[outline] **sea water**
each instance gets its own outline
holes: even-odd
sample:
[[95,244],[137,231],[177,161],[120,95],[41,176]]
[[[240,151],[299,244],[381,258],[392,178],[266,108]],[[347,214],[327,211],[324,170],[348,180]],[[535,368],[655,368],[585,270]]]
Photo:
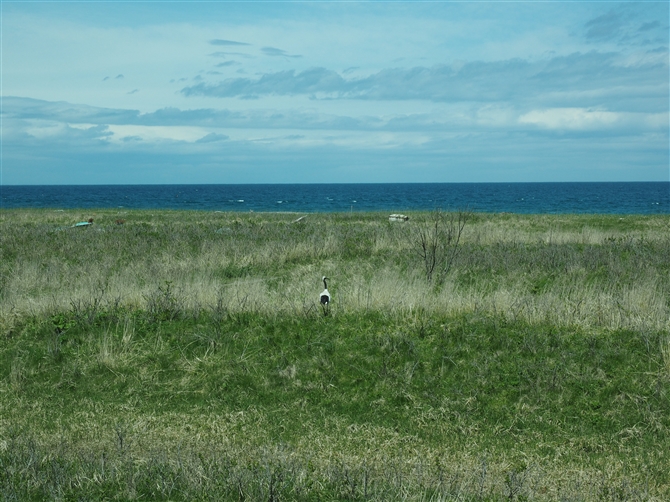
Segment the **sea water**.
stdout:
[[464,209],[481,212],[505,212],[535,214],[562,213],[657,214],[670,214],[670,182],[581,182],[577,183],[413,183],[369,184],[266,184],[212,185],[168,185],[0,186],[0,208],[28,208],[81,209],[104,208],[207,210],[214,211],[346,212],[353,211],[386,211],[395,212],[436,209],[451,210]]

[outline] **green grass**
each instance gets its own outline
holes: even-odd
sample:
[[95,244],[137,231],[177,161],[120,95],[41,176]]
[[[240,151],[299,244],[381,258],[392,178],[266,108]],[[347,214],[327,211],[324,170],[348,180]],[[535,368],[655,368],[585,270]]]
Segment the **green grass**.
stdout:
[[[179,212],[97,211],[91,229],[63,228],[90,213],[4,210],[1,215],[0,307],[0,498],[9,500],[666,500],[670,495],[670,303],[670,241],[667,216],[532,216],[475,214],[467,225],[457,259],[444,284],[428,284],[413,249],[410,228],[428,215],[415,213],[407,224],[390,225],[382,214],[323,214],[292,223],[299,215]],[[326,317],[316,305],[323,274],[332,278],[333,307]]]

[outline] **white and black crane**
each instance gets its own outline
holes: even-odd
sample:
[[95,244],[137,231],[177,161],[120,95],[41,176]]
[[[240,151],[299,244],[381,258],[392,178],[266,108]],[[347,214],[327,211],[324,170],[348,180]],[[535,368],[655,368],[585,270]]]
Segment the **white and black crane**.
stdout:
[[320,295],[320,301],[324,314],[327,315],[329,311],[329,307],[331,302],[331,296],[328,290],[326,282],[328,278],[323,275],[322,280],[324,284],[324,289]]

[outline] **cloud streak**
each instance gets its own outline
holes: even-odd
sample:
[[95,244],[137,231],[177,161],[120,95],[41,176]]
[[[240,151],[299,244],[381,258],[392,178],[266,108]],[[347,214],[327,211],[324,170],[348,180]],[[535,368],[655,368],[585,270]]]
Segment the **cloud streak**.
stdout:
[[[590,108],[564,107],[520,109],[505,105],[450,106],[437,113],[423,113],[354,117],[309,111],[247,110],[241,111],[214,109],[183,110],[171,107],[144,114],[134,110],[117,110],[9,97],[5,99],[4,118],[6,126],[3,136],[8,140],[21,135],[42,140],[71,137],[77,133],[80,140],[95,139],[117,142],[127,137],[141,138],[145,143],[213,143],[227,140],[231,142],[254,141],[269,144],[301,146],[336,143],[343,147],[362,147],[367,141],[372,149],[391,144],[404,144],[403,136],[410,144],[417,145],[453,135],[476,135],[495,132],[509,134],[517,130],[538,136],[587,131],[591,137],[625,136],[667,132],[668,112],[632,113]],[[387,134],[390,143],[386,143],[379,134]],[[289,131],[285,135],[273,131]]]
[[208,41],[211,45],[220,46],[247,46],[251,45],[251,44],[243,42],[234,41],[222,39],[213,39]]
[[264,47],[260,49],[265,55],[275,57],[299,58],[303,57],[300,55],[293,55],[286,53],[286,51],[277,48],[271,47]]
[[202,83],[182,88],[181,93],[185,96],[202,96],[222,98],[255,98],[265,96],[307,96],[324,99],[391,100],[424,100],[434,102],[503,102],[532,103],[557,106],[596,106],[615,105],[626,98],[616,98],[616,92],[625,89],[639,101],[644,99],[653,103],[649,107],[666,112],[668,79],[667,50],[662,49],[662,57],[623,64],[618,54],[593,52],[554,57],[548,60],[533,62],[517,59],[493,62],[469,62],[458,66],[442,65],[430,67],[396,68],[385,69],[364,78],[346,78],[335,71],[320,67],[299,71],[287,70],[264,74],[256,78],[228,78],[216,83]]
[[229,136],[221,134],[215,133],[210,133],[197,140],[196,139],[196,143],[212,143],[222,141],[229,139]]
[[585,30],[584,36],[586,40],[592,43],[612,42],[621,45],[637,45],[646,46],[666,42],[668,29],[667,21],[663,26],[658,20],[652,21],[640,21],[635,10],[631,10],[629,6],[625,6],[611,9],[607,12],[587,21],[584,26]]

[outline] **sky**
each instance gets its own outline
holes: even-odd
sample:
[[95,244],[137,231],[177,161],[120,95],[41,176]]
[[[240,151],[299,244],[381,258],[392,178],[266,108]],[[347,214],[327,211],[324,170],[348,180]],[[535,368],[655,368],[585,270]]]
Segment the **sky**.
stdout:
[[165,1],[1,1],[1,184],[344,183],[457,182],[669,181],[669,1],[623,3],[602,1]]

